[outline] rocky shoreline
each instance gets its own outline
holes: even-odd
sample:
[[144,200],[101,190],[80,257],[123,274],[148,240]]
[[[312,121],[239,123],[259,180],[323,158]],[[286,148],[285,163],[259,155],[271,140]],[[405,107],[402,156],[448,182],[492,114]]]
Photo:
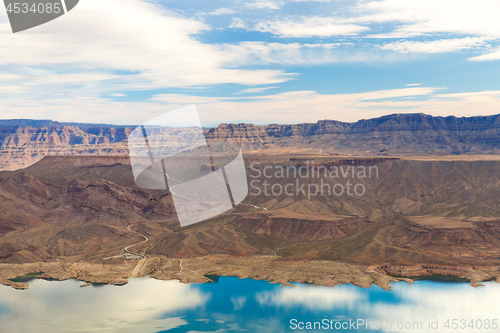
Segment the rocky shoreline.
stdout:
[[[224,256],[218,255],[193,258],[169,258],[161,256],[150,257],[140,266],[137,276],[147,276],[162,280],[178,280],[184,283],[203,283],[212,281],[206,276],[214,275],[223,276],[236,276],[240,278],[249,278],[287,285],[291,282],[309,283],[331,287],[342,284],[352,284],[366,289],[374,284],[386,290],[390,290],[390,283],[398,281],[405,281],[411,284],[414,277],[448,276],[452,278],[468,279],[473,287],[482,286],[481,282],[494,280],[500,283],[500,266],[451,266],[423,264],[409,266],[377,265],[365,266],[329,261],[284,261],[275,256]],[[0,283],[18,289],[26,289],[30,286],[25,282],[15,282],[10,279],[36,273],[38,279],[59,280],[76,279],[91,284],[105,284],[122,285],[127,284],[137,264],[137,260],[125,260],[111,263],[75,262],[66,262],[62,260],[55,262],[16,264],[0,264]]]

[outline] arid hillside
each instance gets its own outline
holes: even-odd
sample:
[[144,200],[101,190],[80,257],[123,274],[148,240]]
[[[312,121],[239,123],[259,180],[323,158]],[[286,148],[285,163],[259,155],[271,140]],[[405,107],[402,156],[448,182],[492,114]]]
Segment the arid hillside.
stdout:
[[[128,159],[121,157],[49,157],[24,170],[0,173],[0,262],[17,263],[63,260],[93,261],[120,254],[124,247],[142,241],[140,234],[148,236],[148,241],[136,248],[151,257],[190,258],[211,255],[276,255],[283,260],[332,260],[365,265],[410,265],[414,264],[461,265],[500,265],[500,161],[423,161],[375,158],[361,159],[317,158],[313,161],[282,156],[246,156],[250,193],[242,204],[216,218],[180,229],[169,191],[142,190],[135,185]],[[363,195],[308,194],[299,192],[289,195],[276,191],[256,195],[258,187],[263,191],[263,180],[277,187],[298,182],[306,187],[315,184],[344,184],[348,181],[366,189]],[[264,177],[263,171],[297,167],[309,170],[308,176],[294,177]],[[346,177],[335,178],[317,175],[322,166],[335,166],[346,172]],[[369,178],[352,177],[351,168],[377,167],[377,174]]]

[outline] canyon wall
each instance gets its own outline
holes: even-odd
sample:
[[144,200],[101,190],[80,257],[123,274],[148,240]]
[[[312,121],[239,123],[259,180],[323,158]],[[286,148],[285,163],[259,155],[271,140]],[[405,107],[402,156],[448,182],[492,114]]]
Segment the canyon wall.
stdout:
[[[222,124],[215,128],[205,129],[207,141],[217,150],[226,149],[225,143],[232,143],[241,146],[244,152],[255,154],[310,154],[374,156],[480,154],[500,154],[500,115],[477,117],[437,117],[421,114],[395,114],[373,119],[363,120],[353,123],[347,123],[331,120],[322,120],[315,123],[258,126],[251,124]],[[60,123],[48,120],[0,120],[0,170],[13,170],[26,167],[35,163],[45,156],[88,155],[110,155],[127,156],[127,137],[134,127],[99,124]]]

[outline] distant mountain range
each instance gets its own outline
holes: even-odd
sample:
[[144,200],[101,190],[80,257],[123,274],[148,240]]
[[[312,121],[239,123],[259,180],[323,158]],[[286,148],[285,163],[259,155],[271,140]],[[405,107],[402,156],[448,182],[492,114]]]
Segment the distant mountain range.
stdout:
[[[215,128],[205,129],[208,143],[230,142],[240,145],[245,152],[256,154],[316,154],[373,156],[408,155],[495,154],[500,153],[500,115],[473,117],[435,117],[423,114],[395,114],[349,123],[332,120],[322,120],[317,122],[292,125],[280,125],[276,124],[261,126],[250,124],[222,124]],[[0,120],[0,170],[12,170],[29,166],[48,155],[127,155],[127,137],[134,127],[101,124],[63,123],[47,120],[17,119],[19,120]]]

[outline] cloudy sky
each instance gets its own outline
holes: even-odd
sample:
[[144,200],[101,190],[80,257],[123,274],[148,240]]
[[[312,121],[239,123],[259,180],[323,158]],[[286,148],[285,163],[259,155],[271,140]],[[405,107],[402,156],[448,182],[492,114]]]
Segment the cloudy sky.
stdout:
[[313,122],[322,119],[352,121],[394,113],[410,113],[421,112],[438,116],[468,116],[500,113],[500,2],[496,0],[365,0],[361,1],[325,0],[237,1],[215,0],[81,0],[77,8],[50,23],[12,35],[5,9],[0,9],[0,119],[27,118],[100,123],[137,124],[168,111],[190,104],[197,104],[204,126],[233,122],[250,122],[259,124]]

